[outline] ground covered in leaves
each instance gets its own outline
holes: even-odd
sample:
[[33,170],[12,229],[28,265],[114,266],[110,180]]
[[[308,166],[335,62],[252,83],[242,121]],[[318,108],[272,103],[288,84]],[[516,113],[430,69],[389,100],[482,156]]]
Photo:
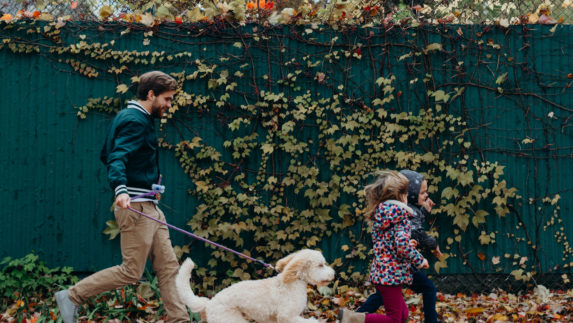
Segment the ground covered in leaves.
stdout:
[[[532,291],[514,294],[501,290],[497,290],[488,294],[438,294],[437,309],[442,322],[573,322],[573,290],[548,290],[542,286],[538,286]],[[81,309],[79,321],[83,323],[100,322],[161,322],[166,318],[157,299],[146,299],[136,296],[131,300],[121,289],[114,293],[92,300]],[[319,290],[308,287],[309,296],[308,309],[304,314],[305,317],[315,317],[324,322],[336,322],[337,311],[341,307],[356,309],[364,302],[368,294],[345,288],[337,288],[344,291],[339,294],[332,294],[332,289],[323,289]],[[0,316],[0,321],[12,323],[19,322],[35,323],[46,322],[62,322],[52,297],[30,305],[37,306],[40,302],[49,306],[48,315],[35,311],[33,307],[23,308],[31,303],[21,300],[15,303]],[[410,312],[409,322],[423,322],[422,297],[406,289],[404,293]],[[198,320],[200,315],[193,315],[194,319]],[[115,294],[119,297],[108,297]]]
[[[538,286],[532,291],[514,294],[501,290],[497,290],[488,294],[467,294],[459,293],[454,295],[438,293],[437,312],[443,322],[573,322],[573,290],[564,291],[560,290],[549,291],[544,286]],[[347,291],[341,295],[329,296],[322,296],[316,291],[310,291],[309,315],[325,319],[328,322],[335,322],[338,308],[343,307],[354,309],[358,308],[365,300],[368,294],[351,291]],[[409,322],[423,322],[422,294],[415,294],[407,288],[404,293],[409,309]]]

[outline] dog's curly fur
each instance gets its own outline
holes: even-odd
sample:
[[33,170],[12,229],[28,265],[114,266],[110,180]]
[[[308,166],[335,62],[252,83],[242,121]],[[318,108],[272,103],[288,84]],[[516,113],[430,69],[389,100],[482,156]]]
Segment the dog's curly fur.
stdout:
[[277,262],[276,267],[279,274],[266,279],[242,281],[224,289],[218,293],[211,299],[194,295],[190,286],[189,281],[194,264],[189,257],[180,267],[176,280],[177,289],[180,299],[195,313],[205,313],[208,323],[234,323],[249,322],[245,317],[260,323],[319,322],[312,318],[303,318],[301,314],[307,306],[307,284],[318,285],[329,284],[334,278],[334,270],[326,264],[325,258],[319,251],[304,249],[287,256]]

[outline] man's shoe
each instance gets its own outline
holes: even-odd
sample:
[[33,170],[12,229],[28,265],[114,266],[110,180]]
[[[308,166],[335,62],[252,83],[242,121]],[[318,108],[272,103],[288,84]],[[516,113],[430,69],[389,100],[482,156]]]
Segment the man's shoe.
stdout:
[[339,309],[338,316],[338,321],[341,323],[364,323],[365,321],[365,313],[361,313],[355,312],[345,309]]
[[66,323],[77,323],[77,315],[79,307],[72,302],[68,295],[68,290],[61,290],[55,294],[55,296],[63,322]]

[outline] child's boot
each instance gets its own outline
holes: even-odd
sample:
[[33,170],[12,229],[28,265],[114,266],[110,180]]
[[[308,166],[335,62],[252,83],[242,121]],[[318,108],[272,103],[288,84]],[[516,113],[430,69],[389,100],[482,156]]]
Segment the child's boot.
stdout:
[[365,313],[361,313],[355,312],[345,309],[340,309],[338,313],[338,319],[340,323],[364,323],[365,321]]

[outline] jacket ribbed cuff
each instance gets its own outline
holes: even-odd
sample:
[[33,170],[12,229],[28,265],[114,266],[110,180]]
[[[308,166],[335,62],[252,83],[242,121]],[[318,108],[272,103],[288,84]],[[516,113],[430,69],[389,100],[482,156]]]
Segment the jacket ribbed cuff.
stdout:
[[117,196],[124,193],[128,194],[128,191],[126,185],[120,185],[115,188],[115,196]]

